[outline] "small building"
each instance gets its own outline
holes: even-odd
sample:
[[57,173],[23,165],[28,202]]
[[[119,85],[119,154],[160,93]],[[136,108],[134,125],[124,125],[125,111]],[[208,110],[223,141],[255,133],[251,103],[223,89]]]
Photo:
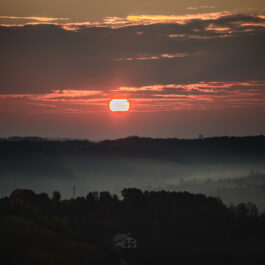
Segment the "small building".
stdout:
[[135,238],[134,239],[130,233],[124,234],[120,233],[113,237],[113,246],[117,248],[132,249],[137,248],[137,242]]

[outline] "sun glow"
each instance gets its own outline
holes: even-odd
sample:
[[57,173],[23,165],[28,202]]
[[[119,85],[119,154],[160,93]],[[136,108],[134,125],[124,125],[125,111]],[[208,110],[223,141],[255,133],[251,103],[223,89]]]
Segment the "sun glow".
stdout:
[[119,111],[117,112],[125,112],[129,110],[130,104],[128,100],[126,99],[112,99],[109,104],[109,107],[111,111],[115,112]]

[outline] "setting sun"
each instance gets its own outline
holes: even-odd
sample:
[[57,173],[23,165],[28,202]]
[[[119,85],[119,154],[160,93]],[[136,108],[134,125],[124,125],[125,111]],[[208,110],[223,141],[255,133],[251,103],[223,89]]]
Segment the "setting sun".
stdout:
[[114,112],[115,111],[124,112],[129,110],[130,104],[128,100],[126,99],[112,99],[109,104],[109,106],[110,110]]

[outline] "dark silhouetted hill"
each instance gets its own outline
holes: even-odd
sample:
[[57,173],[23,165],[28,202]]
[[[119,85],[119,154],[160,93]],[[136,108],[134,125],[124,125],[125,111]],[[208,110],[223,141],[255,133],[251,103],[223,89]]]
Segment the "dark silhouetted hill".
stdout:
[[[0,253],[0,264],[58,264],[118,264],[121,256],[131,265],[152,264],[220,264],[265,264],[265,214],[260,214],[253,203],[243,203],[227,208],[220,199],[199,194],[195,195],[187,192],[144,191],[134,188],[129,188],[122,191],[122,200],[108,192],[89,192],[86,197],[80,197],[68,200],[61,200],[59,193],[55,192],[53,198],[49,198],[46,194],[37,194],[30,190],[16,190],[8,197],[0,199]],[[120,233],[132,233],[137,241],[138,248],[134,249],[118,249],[113,246],[112,241],[113,237]]]

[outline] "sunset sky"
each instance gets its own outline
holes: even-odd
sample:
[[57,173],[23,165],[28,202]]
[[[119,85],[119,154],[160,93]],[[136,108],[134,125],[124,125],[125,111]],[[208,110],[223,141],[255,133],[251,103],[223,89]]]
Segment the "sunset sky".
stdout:
[[[116,0],[112,1],[100,0],[0,0],[0,137],[19,135],[24,136],[29,135],[51,137],[78,137],[96,140],[134,135],[158,137],[180,137],[184,138],[197,137],[199,133],[207,136],[230,135],[250,135],[265,134],[265,1],[252,0],[236,1],[217,0],[213,1],[139,0]],[[109,111],[109,101],[114,98],[128,99],[130,103],[130,111],[122,113]]]

